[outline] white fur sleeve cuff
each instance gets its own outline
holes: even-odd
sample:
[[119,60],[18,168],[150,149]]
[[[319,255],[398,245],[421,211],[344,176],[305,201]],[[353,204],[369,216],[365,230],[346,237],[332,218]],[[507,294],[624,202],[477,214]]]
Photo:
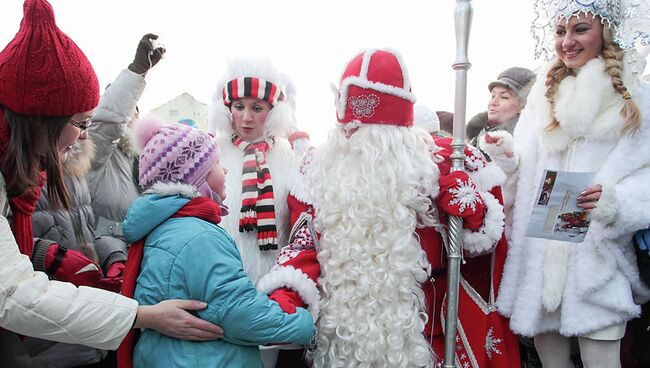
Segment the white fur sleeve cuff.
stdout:
[[[490,144],[485,141],[485,135],[481,136],[478,142],[478,146],[482,151],[486,152],[503,171],[507,176],[516,170],[518,162],[518,157],[514,151],[514,140],[512,135],[506,131],[499,130],[488,133],[491,137],[503,139],[503,143],[499,146],[495,144]],[[505,152],[511,152],[512,156],[508,157]]]
[[296,155],[300,158],[305,155],[305,153],[310,149],[311,145],[308,135],[307,137],[299,137],[290,142],[294,151]]
[[492,252],[496,247],[502,236],[505,224],[505,217],[503,207],[495,197],[490,192],[479,192],[485,204],[486,211],[482,226],[476,231],[469,229],[463,229],[463,238],[464,244],[463,248],[470,257],[486,254]]
[[308,309],[312,315],[315,322],[319,313],[320,293],[316,284],[303,272],[291,266],[280,266],[273,269],[259,280],[257,286],[258,291],[270,295],[274,290],[285,287],[290,289],[298,293],[302,299],[304,303],[308,305]]
[[608,185],[602,184],[602,191],[601,196],[596,205],[596,206],[592,211],[590,215],[593,220],[596,220],[606,225],[614,222],[617,210],[616,192],[613,185]]

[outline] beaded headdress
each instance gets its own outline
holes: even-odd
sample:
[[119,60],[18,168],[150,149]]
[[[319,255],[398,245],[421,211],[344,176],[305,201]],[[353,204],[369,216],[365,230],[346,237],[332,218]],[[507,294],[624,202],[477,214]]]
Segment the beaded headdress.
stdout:
[[603,24],[607,22],[614,32],[614,41],[624,50],[631,49],[638,45],[650,46],[650,1],[646,0],[537,0],[534,5],[535,17],[531,29],[536,42],[535,53],[536,58],[542,57],[546,60],[551,59],[554,54],[554,32],[557,19],[565,19],[582,14],[588,14],[600,17]]

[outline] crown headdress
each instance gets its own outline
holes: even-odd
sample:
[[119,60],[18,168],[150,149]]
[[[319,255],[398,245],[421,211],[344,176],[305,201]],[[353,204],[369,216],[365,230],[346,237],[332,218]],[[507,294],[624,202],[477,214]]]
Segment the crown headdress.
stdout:
[[553,42],[555,26],[558,19],[568,19],[581,13],[600,17],[602,23],[607,23],[614,31],[614,41],[624,50],[631,49],[638,45],[650,46],[650,1],[646,0],[537,0],[534,5],[535,17],[531,29],[536,42],[535,53],[536,58],[542,57],[548,61],[554,54]]

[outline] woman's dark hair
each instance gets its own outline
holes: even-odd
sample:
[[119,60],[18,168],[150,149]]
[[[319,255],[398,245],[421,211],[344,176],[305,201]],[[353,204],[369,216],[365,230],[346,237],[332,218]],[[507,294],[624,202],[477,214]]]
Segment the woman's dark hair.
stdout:
[[47,198],[52,208],[69,208],[70,203],[65,186],[61,160],[58,148],[58,141],[61,133],[71,117],[38,117],[19,114],[4,108],[4,116],[10,128],[10,139],[1,162],[2,172],[11,173],[11,177],[6,184],[8,197],[19,196],[39,186],[39,180],[40,170],[44,171],[47,177]]

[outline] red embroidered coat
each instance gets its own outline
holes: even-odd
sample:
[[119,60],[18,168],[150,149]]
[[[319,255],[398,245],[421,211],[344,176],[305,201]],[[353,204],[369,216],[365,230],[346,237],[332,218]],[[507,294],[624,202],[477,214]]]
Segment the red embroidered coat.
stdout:
[[[503,227],[503,201],[500,184],[506,179],[494,163],[486,161],[482,153],[469,145],[465,150],[465,169],[473,181],[486,204],[486,211],[481,230],[474,232],[464,229],[464,262],[461,266],[461,281],[459,287],[459,314],[457,324],[456,362],[462,367],[491,367],[516,368],[520,366],[518,339],[509,328],[509,320],[497,313],[496,300],[503,271],[507,250],[507,244]],[[444,328],[446,309],[447,276],[445,253],[442,246],[442,235],[432,228],[416,229],[432,266],[432,278],[424,287],[427,303],[427,313],[434,316],[426,327],[425,333],[430,339],[435,352],[440,358],[444,357]],[[436,144],[442,150],[437,153],[445,159],[438,164],[442,178],[450,172],[451,139],[447,138],[434,137]],[[441,223],[447,223],[446,214],[441,210]],[[484,237],[478,235],[484,231],[492,233]],[[494,231],[500,227],[495,223],[501,223],[501,229],[498,234]]]
[[[504,232],[504,217],[500,185],[506,177],[495,164],[488,162],[480,151],[470,146],[466,147],[465,173],[457,172],[451,173],[451,139],[433,136],[440,150],[436,156],[440,173],[440,193],[436,199],[441,224],[447,224],[449,214],[464,217],[463,239],[465,264],[461,266],[461,276],[456,360],[464,367],[519,367],[519,354],[517,337],[508,329],[508,320],[497,314],[495,302],[503,268],[507,247]],[[313,314],[318,315],[320,298],[317,281],[321,271],[316,255],[319,249],[318,236],[313,226],[314,212],[312,205],[305,200],[300,188],[295,188],[288,198],[292,227],[288,246],[281,249],[275,267],[258,282],[258,289],[269,294],[280,288],[287,288],[295,291]],[[436,353],[441,359],[444,355],[444,315],[440,313],[445,301],[447,284],[446,269],[446,255],[444,249],[445,227],[414,229],[420,237],[420,243],[431,265],[431,278],[422,286],[426,297],[426,312],[429,318],[424,332]]]

